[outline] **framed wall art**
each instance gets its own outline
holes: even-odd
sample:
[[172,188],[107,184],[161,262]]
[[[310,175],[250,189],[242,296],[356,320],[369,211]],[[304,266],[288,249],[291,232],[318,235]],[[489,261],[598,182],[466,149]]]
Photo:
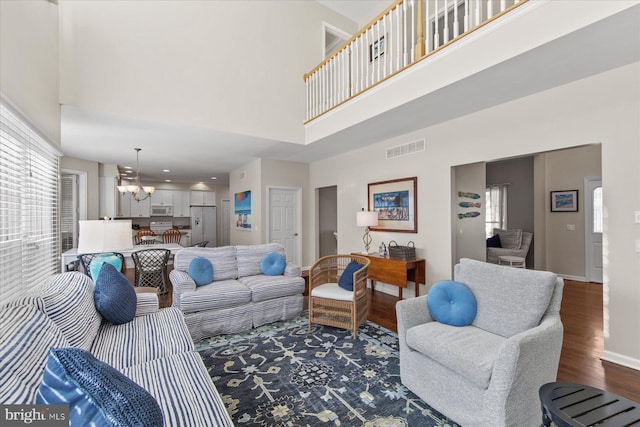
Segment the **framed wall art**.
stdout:
[[377,182],[368,184],[368,210],[377,212],[379,226],[369,228],[375,231],[384,231],[417,233],[417,177]]
[[236,230],[245,231],[251,231],[251,190],[235,193],[234,198],[234,214],[236,218],[235,225]]
[[550,208],[551,212],[578,212],[578,190],[565,190],[561,191],[550,191]]

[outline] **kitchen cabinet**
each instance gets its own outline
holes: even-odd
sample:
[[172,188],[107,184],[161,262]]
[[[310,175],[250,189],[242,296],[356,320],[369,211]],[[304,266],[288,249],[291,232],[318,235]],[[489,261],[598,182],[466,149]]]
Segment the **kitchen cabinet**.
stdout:
[[116,213],[116,217],[121,218],[131,218],[131,198],[130,193],[126,192],[122,194],[116,190],[117,196],[117,201],[116,199],[117,206]]
[[[151,200],[152,199],[148,198],[139,202],[138,202],[131,198],[130,206],[131,210],[131,217],[133,218],[146,217],[150,217],[151,205]],[[146,196],[143,190],[140,190],[140,196],[142,197]]]
[[156,190],[151,197],[151,204],[154,205],[166,206],[170,206],[174,204],[174,191],[170,190]]
[[174,191],[173,194],[173,217],[190,217],[190,191]]
[[190,205],[195,206],[216,206],[215,199],[215,192],[205,191],[191,191],[190,197],[191,197]]

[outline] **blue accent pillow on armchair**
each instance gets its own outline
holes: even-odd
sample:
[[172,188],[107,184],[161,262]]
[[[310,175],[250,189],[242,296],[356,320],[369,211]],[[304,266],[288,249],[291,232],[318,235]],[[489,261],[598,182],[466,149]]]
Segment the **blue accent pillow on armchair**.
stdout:
[[95,284],[94,297],[95,306],[105,320],[116,325],[127,323],[134,319],[137,306],[137,297],[133,286],[129,283],[128,279],[111,264],[104,262],[102,266]]
[[342,288],[348,291],[353,291],[353,274],[365,265],[360,264],[356,261],[352,260],[345,268],[342,274],[339,279],[338,285]]
[[69,404],[69,426],[163,426],[163,416],[158,403],[150,393],[111,366],[97,359],[87,351],[79,348],[50,348],[47,362],[36,397],[36,404]]
[[207,258],[201,257],[194,257],[189,264],[188,271],[189,276],[193,279],[197,287],[207,285],[213,282],[213,267],[211,263]]
[[270,276],[275,276],[283,274],[286,266],[286,261],[283,256],[275,252],[271,252],[263,257],[260,263],[260,267],[263,274]]
[[497,234],[496,234],[486,239],[488,240],[486,240],[487,247],[501,248],[502,246],[500,238],[501,237]]
[[475,318],[477,310],[477,303],[475,297],[469,288],[462,283],[451,280],[446,280],[435,283],[428,292],[427,303],[431,316],[438,322],[454,326],[465,326],[471,324]]

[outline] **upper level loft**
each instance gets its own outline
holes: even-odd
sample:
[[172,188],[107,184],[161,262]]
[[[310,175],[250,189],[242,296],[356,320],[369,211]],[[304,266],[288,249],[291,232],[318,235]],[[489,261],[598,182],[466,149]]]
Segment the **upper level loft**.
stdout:
[[304,77],[306,89],[306,122],[310,121],[431,55],[436,53],[465,36],[525,3],[529,0],[400,0],[396,1]]
[[305,139],[307,144],[324,141],[315,149],[319,152],[347,144],[352,148],[422,128],[506,102],[636,61],[638,55],[630,49],[629,37],[634,37],[640,6],[640,1],[478,0],[397,0],[321,63],[304,76],[306,91]]

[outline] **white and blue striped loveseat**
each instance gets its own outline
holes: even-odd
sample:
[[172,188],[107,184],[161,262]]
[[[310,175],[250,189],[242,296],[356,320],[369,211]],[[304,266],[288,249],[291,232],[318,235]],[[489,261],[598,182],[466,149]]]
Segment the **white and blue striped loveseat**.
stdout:
[[[114,325],[103,320],[94,303],[94,282],[87,276],[76,271],[57,275],[33,292],[2,304],[0,310],[0,404],[35,404],[37,391],[42,379],[49,348],[76,347],[89,351],[98,359],[111,365],[149,392],[157,401],[162,411],[164,426],[233,426],[220,397],[198,353],[194,351],[194,345],[180,311],[174,308],[159,309],[155,295],[155,309],[149,307],[149,299],[139,297],[136,317],[129,323]],[[140,310],[142,301],[146,302],[144,310]]]
[[[273,243],[267,244],[230,246],[209,248],[191,247],[179,251],[174,257],[174,268],[170,274],[173,291],[172,305],[183,312],[187,326],[194,341],[221,334],[236,333],[276,321],[292,319],[299,315],[303,309],[305,283],[299,266],[288,262],[282,275],[270,276],[262,274],[260,266],[262,258],[270,253],[275,252],[286,258],[286,254],[282,245]],[[188,274],[190,262],[197,257],[203,257],[209,260],[213,267],[213,282],[199,287]]]

